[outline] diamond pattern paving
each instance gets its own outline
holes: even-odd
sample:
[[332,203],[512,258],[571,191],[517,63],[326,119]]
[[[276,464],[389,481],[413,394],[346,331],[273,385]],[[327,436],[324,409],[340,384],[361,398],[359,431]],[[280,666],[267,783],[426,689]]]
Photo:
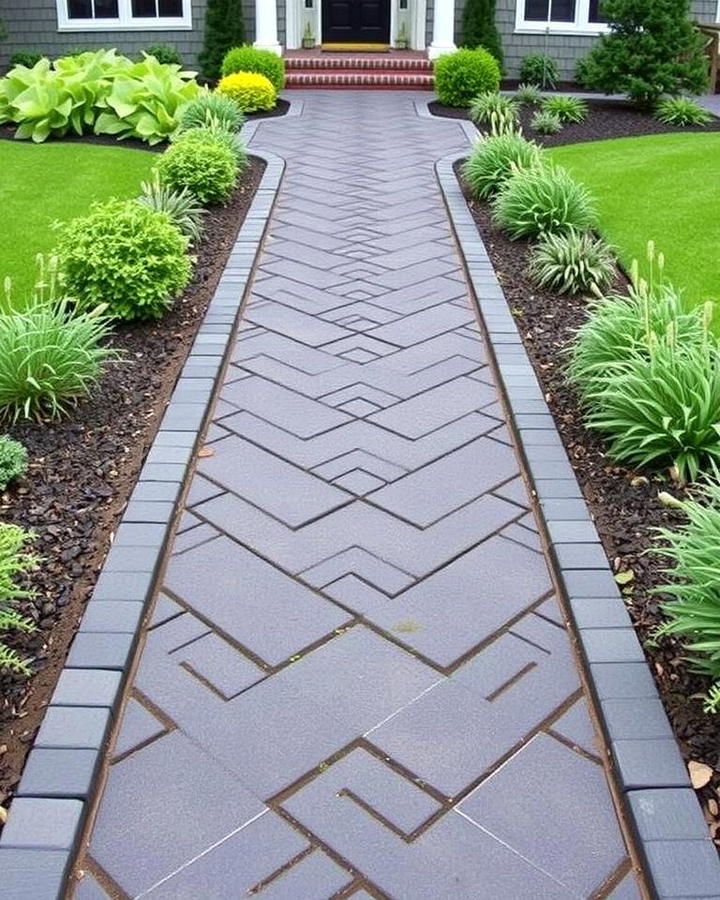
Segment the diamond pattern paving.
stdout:
[[595,734],[523,481],[434,174],[435,160],[466,145],[457,122],[419,118],[413,108],[418,93],[306,93],[303,116],[261,122],[253,142],[286,158],[287,169],[208,437],[214,452],[199,460],[126,704],[76,896],[127,898],[370,898],[603,898],[622,886],[623,896],[638,896],[601,764],[602,744]]

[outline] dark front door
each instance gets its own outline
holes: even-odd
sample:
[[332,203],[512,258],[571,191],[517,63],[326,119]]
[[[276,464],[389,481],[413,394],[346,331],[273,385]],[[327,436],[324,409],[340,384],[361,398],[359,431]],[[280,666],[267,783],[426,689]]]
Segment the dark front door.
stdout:
[[322,43],[371,43],[388,44],[390,40],[390,0],[322,0]]

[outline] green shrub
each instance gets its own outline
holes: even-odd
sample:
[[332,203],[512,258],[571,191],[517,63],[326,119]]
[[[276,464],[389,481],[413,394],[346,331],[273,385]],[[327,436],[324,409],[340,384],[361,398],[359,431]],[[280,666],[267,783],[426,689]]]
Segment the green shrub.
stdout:
[[104,361],[118,357],[105,343],[111,331],[109,321],[97,311],[75,314],[73,307],[66,299],[31,303],[24,311],[0,316],[0,418],[13,422],[22,419],[44,420],[61,418],[81,399],[90,394],[100,378]]
[[[27,575],[38,568],[39,558],[27,550],[27,544],[33,539],[33,534],[13,524],[0,523],[0,634],[13,630],[33,633],[35,626],[32,621],[18,614],[15,608],[19,600],[33,598],[34,592],[18,585],[18,581],[26,579]],[[0,640],[0,671],[8,671],[26,675],[30,675],[32,671],[28,660],[22,658],[17,651]]]
[[559,118],[562,123],[578,123],[584,121],[587,116],[587,104],[582,99],[572,96],[556,95],[545,99],[542,104],[541,111],[547,113],[555,115]]
[[243,7],[242,0],[208,0],[205,13],[203,48],[199,55],[199,61],[203,76],[212,81],[216,81],[221,75],[222,62],[225,55],[232,47],[244,44],[246,37],[243,15]]
[[474,98],[483,93],[497,91],[500,83],[500,69],[497,61],[485,48],[462,49],[452,53],[444,54],[434,61],[434,73],[435,87],[440,103],[452,107],[468,107]]
[[501,135],[487,137],[477,143],[473,152],[463,166],[462,174],[472,193],[477,199],[485,199],[495,193],[516,170],[522,170],[539,166],[543,160],[542,152],[536,144],[526,141],[521,135]]
[[521,83],[516,90],[515,95],[516,102],[522,105],[527,105],[532,106],[540,103],[542,99],[542,94],[537,85],[529,83]]
[[530,124],[531,129],[539,133],[548,135],[558,133],[562,130],[563,125],[560,119],[556,114],[541,110],[537,110],[533,115]]
[[24,66],[28,68],[33,68],[41,59],[46,58],[44,54],[38,51],[22,50],[14,53],[10,58],[10,67],[20,66]]
[[663,123],[677,126],[700,125],[705,125],[712,119],[712,115],[695,101],[687,97],[680,96],[661,100],[657,105],[655,111],[655,118]]
[[285,63],[283,58],[269,50],[260,49],[249,45],[243,45],[229,50],[222,61],[222,73],[223,77],[241,72],[253,72],[263,75],[271,82],[276,92],[280,92],[285,86]]
[[671,325],[676,331],[678,342],[684,346],[701,346],[705,339],[704,310],[687,301],[682,294],[663,281],[664,260],[661,253],[656,256],[652,241],[648,247],[648,278],[641,277],[637,260],[631,267],[631,282],[626,294],[601,298],[591,305],[588,318],[578,330],[570,350],[568,376],[585,404],[590,395],[598,392],[617,369],[621,369],[631,355],[639,354],[647,359],[651,343],[662,338]]
[[714,481],[707,484],[698,496],[680,503],[688,521],[677,529],[660,529],[658,533],[665,545],[654,547],[654,553],[670,559],[673,565],[664,571],[672,577],[656,592],[671,598],[661,605],[668,620],[659,628],[659,634],[675,635],[685,638],[693,669],[711,678],[714,683],[706,698],[706,712],[718,713],[720,705],[720,486]]
[[21,443],[12,439],[6,435],[0,435],[0,491],[4,491],[13,479],[23,475],[27,469],[27,451]]
[[193,128],[211,126],[215,128],[221,128],[230,132],[238,132],[242,127],[244,120],[243,114],[236,102],[231,98],[219,93],[204,89],[196,98],[188,103],[184,108],[180,119],[179,130],[185,130]]
[[247,151],[241,136],[236,132],[230,132],[219,126],[212,124],[206,126],[191,128],[175,134],[173,142],[189,139],[205,141],[210,144],[219,144],[230,149],[240,172],[247,167]]
[[165,213],[173,225],[194,244],[200,241],[202,233],[202,221],[205,211],[196,198],[186,187],[179,191],[169,188],[162,183],[157,172],[153,172],[152,179],[148,182],[142,182],[142,192],[137,202],[158,212]]
[[707,61],[703,54],[704,39],[691,22],[689,0],[654,0],[650,4],[644,0],[603,0],[603,12],[608,21],[609,33],[603,35],[576,71],[587,87],[607,93],[623,93],[639,104],[650,105],[664,94],[676,95],[685,92],[700,94],[707,85]]
[[214,205],[224,203],[230,196],[236,184],[238,175],[238,166],[232,151],[217,139],[193,133],[182,135],[163,153],[155,167],[159,174],[161,180],[168,188],[179,191],[186,187],[203,205]]
[[466,0],[463,8],[461,29],[462,35],[462,46],[473,49],[480,47],[484,48],[494,56],[502,71],[503,65],[503,53],[500,35],[496,23],[496,5],[495,0]]
[[[62,227],[56,250],[59,268],[65,280],[65,291],[84,309],[106,304],[110,317],[126,320],[159,318],[189,283],[193,264],[185,252],[189,242],[171,222],[168,214],[158,212],[136,201],[112,199],[103,203],[94,203],[88,215],[74,220]],[[179,144],[170,148],[161,158],[162,162]],[[168,183],[168,187],[181,189],[184,185]]]
[[586,426],[603,435],[608,442],[607,456],[618,462],[635,467],[671,465],[678,481],[693,481],[710,462],[720,463],[720,351],[708,341],[699,346],[679,346],[671,324],[669,334],[651,344],[648,354],[634,351],[601,388],[587,398]]
[[559,81],[559,71],[557,65],[553,59],[545,54],[536,53],[525,56],[521,62],[519,75],[520,81],[535,85],[542,89],[554,89]]
[[174,46],[164,43],[150,44],[144,49],[143,54],[154,57],[159,63],[172,65],[183,66],[183,59],[180,53]]
[[597,220],[593,199],[587,190],[572,179],[566,170],[555,165],[541,168],[526,169],[508,179],[493,202],[494,222],[506,230],[512,239],[537,237],[542,234],[566,232],[571,229],[584,230],[595,227]]
[[599,291],[605,289],[611,283],[615,270],[615,258],[613,252],[603,240],[587,232],[580,232],[572,229],[562,234],[545,234],[532,250],[528,269],[530,276],[537,285],[565,293],[575,294],[590,291],[594,285]]
[[478,124],[489,124],[495,116],[503,117],[516,124],[519,116],[518,106],[514,99],[505,96],[496,91],[488,91],[480,94],[472,100],[469,109],[469,116],[472,121]]
[[216,88],[216,92],[233,100],[237,105],[239,109],[246,113],[273,109],[277,102],[277,93],[272,83],[263,75],[259,73],[239,72],[223,77]]

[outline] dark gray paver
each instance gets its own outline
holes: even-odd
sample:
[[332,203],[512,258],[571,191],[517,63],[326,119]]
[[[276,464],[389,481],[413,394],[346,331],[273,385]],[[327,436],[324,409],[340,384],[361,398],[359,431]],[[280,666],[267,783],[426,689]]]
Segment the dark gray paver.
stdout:
[[[433,171],[434,160],[467,146],[458,123],[421,120],[413,108],[417,94],[307,93],[304,115],[255,127],[255,139],[288,159],[286,173],[206,440],[214,454],[198,460],[111,755],[111,767],[87,855],[131,898],[329,897],[365,883],[353,896],[566,898],[590,895],[626,858],[600,765],[587,757],[599,753],[531,507]],[[240,275],[221,283],[120,539],[124,553],[102,578],[99,614],[110,628],[145,600],[153,567],[149,547],[161,542],[236,305]],[[523,367],[510,316],[488,318],[506,377],[524,394],[519,426],[563,548],[566,582],[589,601],[618,596],[603,582],[596,534],[577,522],[578,482],[560,454],[535,377]],[[602,622],[582,649],[600,666],[635,660],[622,630]],[[99,683],[63,684],[63,701],[95,690],[97,702],[106,699]],[[501,812],[511,790],[521,815]],[[621,645],[607,651],[606,632],[620,632]],[[545,836],[548,804],[554,804],[552,838]],[[484,291],[502,300],[488,270]],[[250,258],[231,259],[232,271],[246,271]],[[591,581],[575,566],[598,564]],[[615,677],[608,673],[608,698],[616,699]]]

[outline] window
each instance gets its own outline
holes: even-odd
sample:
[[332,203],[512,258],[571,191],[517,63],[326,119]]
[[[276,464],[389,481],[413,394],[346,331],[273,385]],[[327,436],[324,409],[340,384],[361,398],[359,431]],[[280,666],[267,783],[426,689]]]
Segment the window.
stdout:
[[543,32],[548,30],[552,33],[579,33],[596,34],[606,30],[605,19],[601,14],[599,8],[601,0],[517,0],[516,31],[525,32]]
[[150,29],[183,29],[192,27],[190,0],[57,0],[58,28],[62,31],[95,31],[125,29],[145,30]]

